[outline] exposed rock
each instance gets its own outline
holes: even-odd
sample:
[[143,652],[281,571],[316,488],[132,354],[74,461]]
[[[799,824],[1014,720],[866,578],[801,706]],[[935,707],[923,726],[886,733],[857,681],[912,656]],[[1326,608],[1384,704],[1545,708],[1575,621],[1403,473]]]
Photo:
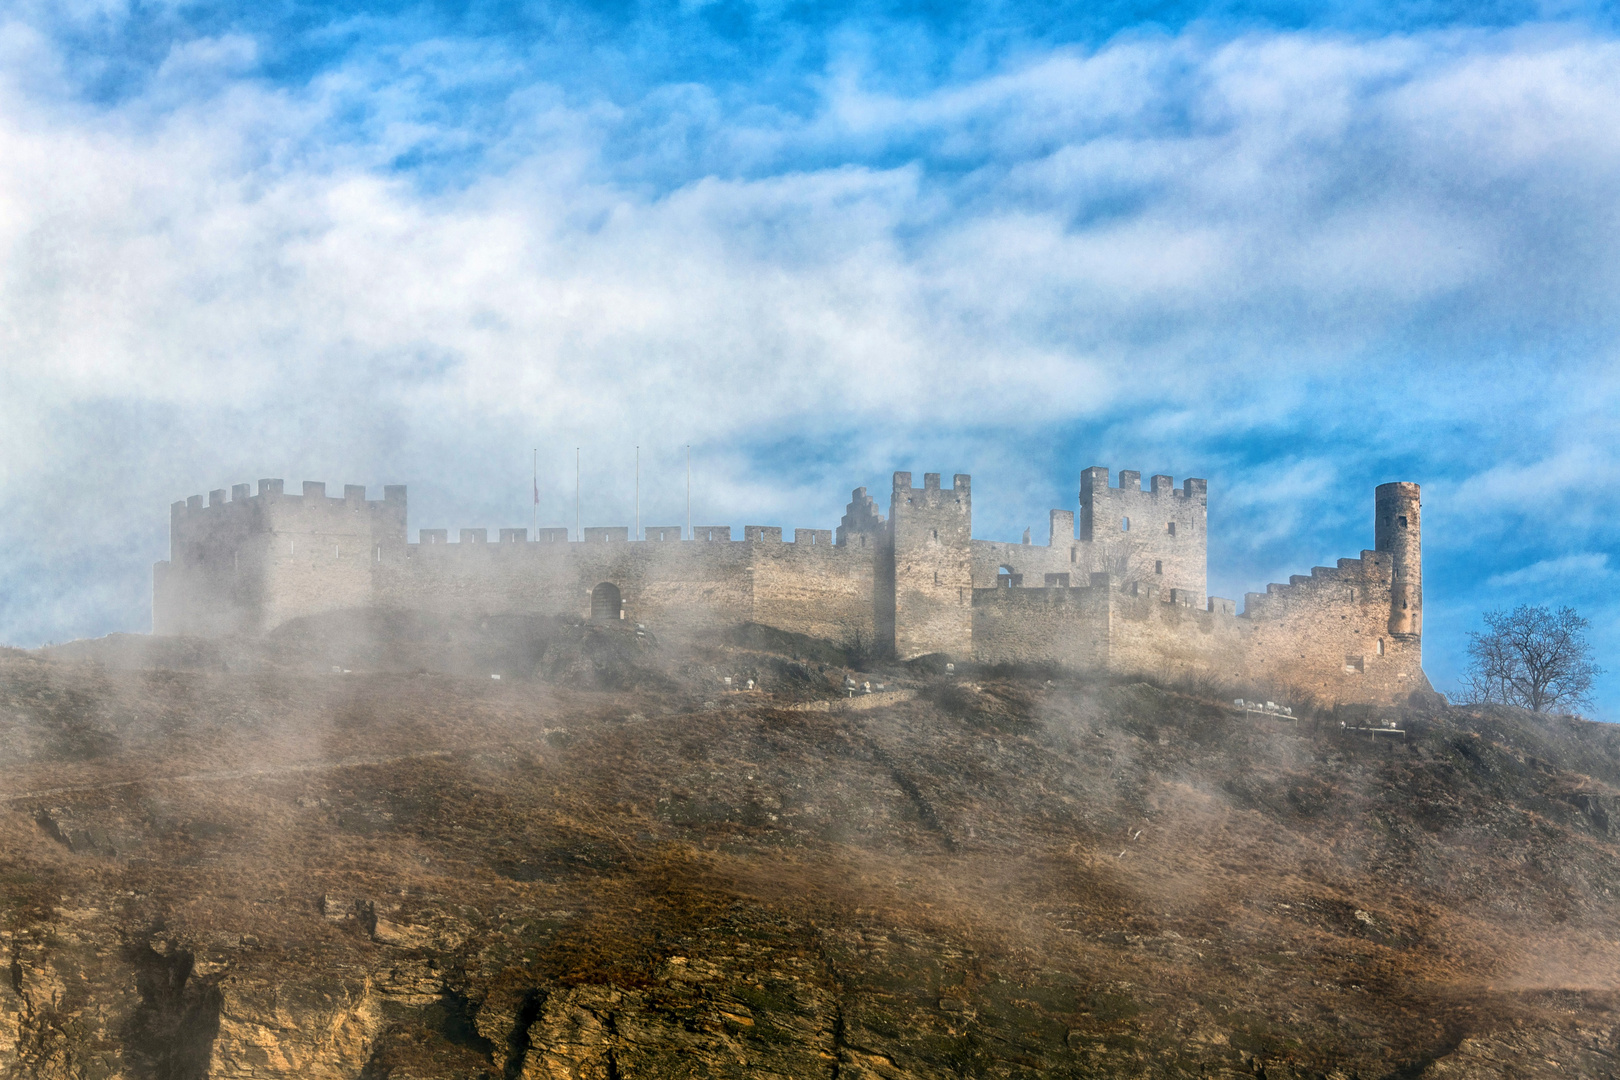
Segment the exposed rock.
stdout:
[[369,980],[352,981],[311,972],[294,981],[239,975],[226,976],[218,982],[218,1026],[205,1074],[213,1080],[272,1076],[301,1077],[319,1080],[356,1077],[371,1056],[374,1040],[384,1026],[382,1011]]

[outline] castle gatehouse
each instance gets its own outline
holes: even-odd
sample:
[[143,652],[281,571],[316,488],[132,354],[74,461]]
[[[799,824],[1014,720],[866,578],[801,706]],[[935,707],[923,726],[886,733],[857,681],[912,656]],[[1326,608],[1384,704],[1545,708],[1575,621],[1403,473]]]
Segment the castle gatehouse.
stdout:
[[971,478],[958,473],[946,487],[938,474],[894,474],[887,518],[866,488],[856,488],[837,531],[748,526],[733,540],[730,526],[650,527],[638,541],[626,527],[588,528],[575,540],[565,530],[487,529],[420,529],[417,544],[408,542],[405,486],[386,486],[379,501],[352,484],[337,498],[313,481],[289,495],[282,480],[266,479],[172,504],[170,559],[154,566],[154,632],[161,635],[258,636],[301,617],[365,608],[471,615],[530,614],[643,624],[671,637],[751,622],[904,659],[934,654],[986,663],[1058,665],[1075,670],[1265,683],[1328,701],[1388,702],[1429,687],[1421,665],[1422,596],[1419,486],[1387,483],[1375,491],[1374,549],[1246,595],[1241,613],[1232,600],[1207,596],[1207,482],[1154,475],[1144,490],[1139,473],[1093,468],[1082,473],[1078,511],[1052,510],[1045,542],[1000,543],[972,537]]

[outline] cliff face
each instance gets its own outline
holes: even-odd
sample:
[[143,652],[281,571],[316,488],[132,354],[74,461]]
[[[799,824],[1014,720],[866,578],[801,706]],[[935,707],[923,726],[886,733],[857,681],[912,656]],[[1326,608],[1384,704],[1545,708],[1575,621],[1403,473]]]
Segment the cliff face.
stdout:
[[[1603,725],[1443,707],[1282,720],[1142,684],[1049,684],[1042,676],[948,677],[901,669],[856,674],[885,688],[851,705],[838,697],[845,669],[753,647],[667,656],[646,640],[596,636],[547,647],[552,680],[330,671],[233,657],[230,671],[120,669],[11,653],[0,658],[0,1010],[0,1077],[839,1077],[1009,1076],[1522,1077],[1616,1074],[1620,744]],[[1348,730],[1394,719],[1406,737]]]

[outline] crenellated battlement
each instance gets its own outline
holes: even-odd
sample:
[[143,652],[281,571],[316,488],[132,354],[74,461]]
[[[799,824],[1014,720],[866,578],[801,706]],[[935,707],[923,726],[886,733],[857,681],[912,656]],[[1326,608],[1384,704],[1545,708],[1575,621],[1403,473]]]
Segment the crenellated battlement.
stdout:
[[365,485],[345,485],[343,497],[327,497],[324,482],[303,482],[301,495],[286,495],[284,480],[266,478],[259,480],[257,495],[246,482],[211,490],[206,497],[197,494],[171,506],[169,565],[190,568],[202,573],[222,574],[228,565],[233,576],[243,573],[243,566],[266,566],[280,553],[296,558],[301,543],[306,553],[329,548],[341,559],[346,550],[352,557],[405,545],[406,489],[403,485],[385,485],[382,500],[367,500]]
[[258,494],[252,494],[252,485],[245,483],[232,484],[228,491],[223,488],[210,490],[206,496],[194,495],[172,504],[173,511],[190,513],[239,510],[246,505],[265,505],[271,502],[294,503],[305,505],[393,511],[406,503],[406,485],[384,485],[382,500],[368,500],[366,485],[345,484],[342,497],[327,497],[325,482],[308,481],[302,482],[302,494],[286,495],[284,480],[265,478],[258,481]]
[[922,488],[912,488],[912,474],[908,472],[896,472],[893,476],[893,492],[896,503],[891,505],[891,518],[894,505],[904,499],[908,505],[960,505],[963,499],[971,494],[971,477],[965,474],[955,474],[951,489],[941,489],[942,473],[925,473]]
[[1264,616],[1272,615],[1290,605],[1317,602],[1319,598],[1365,602],[1376,593],[1387,593],[1393,577],[1391,559],[1387,554],[1375,551],[1363,551],[1358,559],[1339,559],[1335,567],[1314,566],[1309,575],[1291,575],[1288,583],[1268,583],[1265,593],[1251,592],[1245,594],[1245,615]]
[[1088,494],[1097,495],[1106,492],[1115,498],[1172,498],[1207,503],[1207,480],[1200,478],[1187,478],[1180,489],[1175,487],[1173,477],[1162,474],[1151,475],[1148,488],[1144,490],[1141,484],[1141,472],[1133,470],[1120,470],[1118,486],[1110,486],[1108,467],[1094,466],[1081,471],[1082,502]]
[[[725,543],[776,546],[831,552],[835,547],[833,529],[795,529],[792,541],[786,541],[782,526],[745,526],[743,539],[733,540],[730,526],[696,526],[692,541],[683,540],[681,527],[646,527],[644,543],[662,544],[681,543]],[[529,547],[564,547],[581,544],[634,544],[628,526],[585,527],[583,539],[574,539],[567,528],[541,528],[532,542],[527,528],[499,528],[493,546],[525,549]],[[418,531],[418,546],[491,545],[488,528],[462,528],[458,530],[424,528]]]

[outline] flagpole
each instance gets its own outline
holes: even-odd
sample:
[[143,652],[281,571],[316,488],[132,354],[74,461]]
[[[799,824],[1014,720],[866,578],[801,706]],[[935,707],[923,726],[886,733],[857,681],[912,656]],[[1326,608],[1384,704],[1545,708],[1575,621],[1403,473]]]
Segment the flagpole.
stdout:
[[687,446],[688,453],[687,502],[687,531],[688,539],[695,539],[692,529],[691,508],[691,448],[689,443]]
[[538,541],[537,517],[538,499],[537,466],[537,459],[538,451],[536,447],[533,451],[532,474],[532,507],[531,540]]
[[576,446],[576,540],[583,541],[580,512],[580,448]]
[[641,528],[641,522],[639,502],[639,444],[636,448],[635,485],[635,500],[636,526],[635,539],[639,540],[642,539]]

